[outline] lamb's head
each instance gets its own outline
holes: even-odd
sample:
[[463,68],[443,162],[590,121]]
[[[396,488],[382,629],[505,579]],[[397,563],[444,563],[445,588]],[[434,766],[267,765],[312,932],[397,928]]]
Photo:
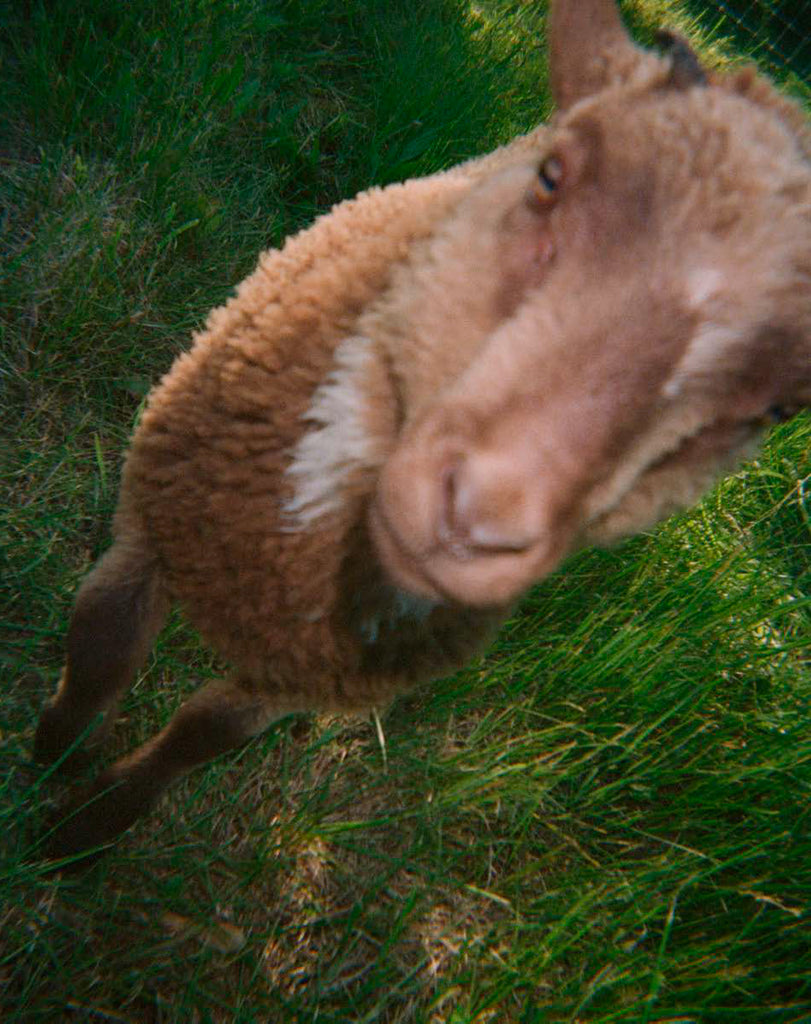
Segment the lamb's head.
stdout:
[[768,423],[811,404],[811,148],[802,115],[750,71],[719,79],[705,74],[688,48],[677,40],[662,57],[639,49],[628,38],[610,0],[557,0],[550,17],[552,80],[559,111],[550,129],[538,135],[536,153],[524,148],[512,165],[478,181],[449,221],[404,270],[393,302],[379,314],[399,401],[398,437],[381,472],[369,519],[382,562],[395,581],[412,592],[477,606],[507,603],[554,568],[577,545],[612,542],[694,502],[716,477],[752,451]]

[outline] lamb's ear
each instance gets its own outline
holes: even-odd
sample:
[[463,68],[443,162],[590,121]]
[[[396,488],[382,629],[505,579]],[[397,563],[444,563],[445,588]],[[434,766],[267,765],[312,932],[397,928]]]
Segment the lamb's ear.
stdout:
[[596,93],[610,85],[630,80],[642,66],[658,60],[634,44],[624,27],[614,0],[552,0],[547,29],[549,44],[550,75],[552,90],[558,109],[565,110],[580,99]]
[[695,86],[706,86],[708,82],[708,77],[697,56],[686,39],[679,35],[668,30],[659,30],[655,37],[658,45],[670,58],[671,64],[668,85],[674,88],[683,90]]

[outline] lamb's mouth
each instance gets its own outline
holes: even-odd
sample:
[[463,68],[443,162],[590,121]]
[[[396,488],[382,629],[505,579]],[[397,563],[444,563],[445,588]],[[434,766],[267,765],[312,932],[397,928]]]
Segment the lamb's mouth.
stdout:
[[[563,522],[527,550],[491,550],[484,556],[475,549],[450,543],[441,530],[423,547],[414,547],[392,521],[385,503],[377,495],[370,504],[368,515],[369,532],[384,570],[398,587],[419,596],[443,603],[506,607],[527,587],[551,573],[569,552],[588,545],[611,543],[630,533],[649,527],[671,513],[692,503],[707,487],[714,476],[732,467],[759,437],[764,425],[762,417],[743,420],[719,419],[704,424],[693,434],[684,434],[644,464],[609,501],[607,495],[600,496],[597,487],[584,493],[570,508]],[[647,511],[640,516],[631,510],[636,496],[647,491]]]
[[743,420],[717,419],[707,424],[695,434],[685,436],[674,449],[665,452],[648,466],[644,474],[657,473],[686,465],[722,465],[728,457],[735,457],[736,453],[749,442],[757,439],[770,424],[770,420],[764,416]]
[[411,548],[408,535],[403,536],[387,516],[385,504],[376,498],[371,504],[368,515],[369,530],[382,567],[395,585],[413,594],[439,603],[483,609],[507,609],[532,584],[554,570],[566,554],[572,538],[570,531],[562,530],[552,536],[541,536],[531,546],[476,549],[460,542],[451,544],[439,529],[431,544],[422,549]]
[[[674,480],[679,473],[689,473],[698,483],[700,494],[706,490],[708,480],[728,470],[748,454],[760,438],[768,423],[762,416],[744,420],[718,419],[704,425],[694,433],[684,435],[673,445],[651,460],[610,503],[596,502],[584,519],[582,539],[584,544],[602,543],[602,529],[641,491],[652,488],[667,493],[669,478]],[[679,500],[674,494],[672,506],[657,517],[656,520],[690,504],[696,499]]]

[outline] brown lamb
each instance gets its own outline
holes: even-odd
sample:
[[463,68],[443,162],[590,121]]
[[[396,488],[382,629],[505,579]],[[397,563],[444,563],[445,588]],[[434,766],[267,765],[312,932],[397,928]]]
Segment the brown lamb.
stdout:
[[664,35],[662,56],[635,47],[610,0],[556,0],[549,23],[551,82],[558,109],[553,121],[492,154],[432,177],[370,191],[339,205],[279,250],[268,253],[153,392],[126,459],[112,546],[80,588],[68,636],[66,668],[37,728],[36,755],[49,762],[62,757],[101,712],[106,719],[91,740],[102,736],[174,601],[232,668],[230,676],[199,689],[157,736],[111,766],[78,798],[50,836],[51,857],[80,855],[108,843],[150,808],[174,777],[254,736],[280,715],[310,709],[358,709],[381,704],[409,685],[458,667],[487,642],[521,594],[578,546],[612,543],[691,503],[755,445],[769,421],[790,415],[811,401],[811,139],[802,113],[751,70],[711,76],[681,39]]

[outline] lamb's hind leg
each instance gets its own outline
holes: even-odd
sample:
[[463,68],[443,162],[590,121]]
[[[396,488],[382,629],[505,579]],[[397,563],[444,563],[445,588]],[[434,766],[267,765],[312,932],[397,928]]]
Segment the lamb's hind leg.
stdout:
[[[103,722],[90,738],[94,745],[100,741],[113,721],[118,699],[132,682],[138,669],[146,658],[168,612],[169,601],[163,590],[154,559],[130,536],[116,542],[97,564],[83,583],[77,595],[67,638],[67,658],[56,693],[42,711],[34,743],[34,757],[48,764],[61,757],[90,726],[96,716],[104,714]],[[75,751],[71,758],[74,762],[82,760]]]
[[149,810],[172,781],[192,768],[237,746],[265,729],[272,720],[302,708],[300,704],[277,699],[237,680],[219,680],[207,684],[187,701],[159,734],[103,772],[89,790],[74,799],[48,838],[48,855],[52,860],[81,854],[83,861],[115,838]]

